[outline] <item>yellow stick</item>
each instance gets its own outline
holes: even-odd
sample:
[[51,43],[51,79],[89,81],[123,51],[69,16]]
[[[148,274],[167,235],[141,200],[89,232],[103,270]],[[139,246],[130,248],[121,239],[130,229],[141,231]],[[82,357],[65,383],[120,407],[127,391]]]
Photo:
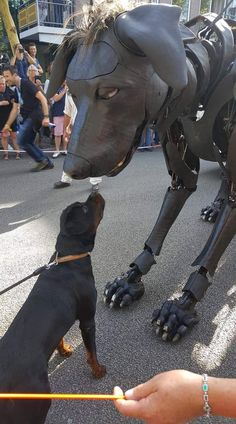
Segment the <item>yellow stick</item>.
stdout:
[[44,400],[49,399],[72,400],[110,400],[125,399],[125,395],[121,395],[115,396],[117,395],[97,394],[61,394],[53,393],[55,394],[47,393],[0,393],[0,399],[23,399],[30,400],[41,399],[39,400],[46,399]]

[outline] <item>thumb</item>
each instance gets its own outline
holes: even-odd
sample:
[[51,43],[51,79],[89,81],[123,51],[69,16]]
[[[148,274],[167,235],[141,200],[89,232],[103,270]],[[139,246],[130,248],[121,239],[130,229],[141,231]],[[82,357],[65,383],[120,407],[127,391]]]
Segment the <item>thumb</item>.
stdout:
[[[114,401],[115,406],[122,415],[131,417],[136,418],[140,418],[141,408],[138,401],[133,400],[119,399]],[[123,395],[123,391],[118,387],[115,387],[113,392],[115,396]]]
[[146,382],[139,385],[134,388],[130,389],[125,392],[125,396],[127,400],[140,400],[147,397],[152,393],[157,390],[157,382],[156,384],[157,377],[154,377]]

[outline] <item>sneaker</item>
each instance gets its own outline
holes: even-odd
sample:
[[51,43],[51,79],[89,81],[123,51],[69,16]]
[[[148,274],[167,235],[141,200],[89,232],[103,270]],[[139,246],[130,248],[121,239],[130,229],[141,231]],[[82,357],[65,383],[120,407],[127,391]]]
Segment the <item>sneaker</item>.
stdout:
[[54,164],[50,161],[49,160],[45,168],[43,169],[53,169],[54,168]]
[[59,157],[60,153],[58,150],[57,152],[53,153],[52,157],[55,158]]
[[68,187],[70,186],[70,183],[65,182],[61,181],[59,181],[55,183],[53,187],[54,189],[58,189]]
[[8,160],[9,159],[7,154],[4,154],[3,158],[4,160]]
[[60,153],[63,155],[67,155],[67,151],[61,151]]
[[42,160],[44,161],[38,162],[38,163],[35,167],[31,169],[31,172],[38,172],[45,169],[50,169],[54,168],[54,166],[52,162],[46,159]]
[[16,160],[22,159],[20,157],[20,154],[16,154]]
[[92,184],[91,192],[94,193],[98,192],[99,190],[99,184]]

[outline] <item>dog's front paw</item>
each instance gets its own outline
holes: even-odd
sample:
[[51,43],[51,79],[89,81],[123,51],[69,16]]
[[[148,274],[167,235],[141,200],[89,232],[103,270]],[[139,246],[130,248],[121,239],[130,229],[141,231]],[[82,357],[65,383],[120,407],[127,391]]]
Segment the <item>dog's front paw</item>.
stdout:
[[73,353],[73,349],[71,345],[65,342],[64,339],[62,339],[57,347],[57,350],[60,355],[60,356],[65,357],[69,357]]
[[98,379],[104,377],[106,373],[106,367],[104,365],[100,365],[99,363],[99,365],[92,369],[92,373],[93,377],[97,378]]

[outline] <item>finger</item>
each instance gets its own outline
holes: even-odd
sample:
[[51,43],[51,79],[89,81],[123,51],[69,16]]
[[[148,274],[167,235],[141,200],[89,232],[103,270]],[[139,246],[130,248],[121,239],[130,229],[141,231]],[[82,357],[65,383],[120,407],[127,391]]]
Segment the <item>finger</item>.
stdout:
[[108,282],[105,287],[104,294],[105,298],[104,300],[108,303],[110,303],[112,297],[115,292],[116,292],[117,286],[116,280],[112,282]]
[[142,417],[145,412],[139,402],[134,400],[115,400],[114,403],[119,412],[123,415],[126,416],[134,418],[138,418]]
[[209,219],[207,220],[210,222],[215,222],[218,215],[219,211],[215,211],[217,210],[213,211],[210,215]]
[[122,299],[124,292],[124,291],[123,287],[119,287],[113,295],[111,299],[110,305],[111,309],[113,306],[118,306],[120,303]]
[[208,220],[210,215],[211,215],[212,211],[212,208],[210,208],[205,212],[204,216],[205,214],[205,219]]
[[199,322],[199,318],[196,314],[195,316],[188,316],[184,317],[183,322],[186,326],[190,328],[197,324]]
[[177,318],[176,313],[175,315],[174,313],[170,315],[168,320],[165,324],[163,328],[164,331],[167,332],[173,331],[174,327],[176,327],[177,323]]
[[172,341],[173,342],[175,343],[181,339],[181,337],[183,337],[186,333],[188,329],[188,327],[184,325],[182,325],[178,328],[177,332],[173,338]]
[[124,394],[122,390],[119,386],[115,386],[113,390],[113,394],[116,396],[123,396]]
[[120,304],[120,306],[121,308],[125,306],[129,306],[132,302],[132,297],[128,294],[126,294],[123,298]]
[[126,391],[125,394],[125,398],[128,400],[134,400],[138,401],[143,400],[143,401],[147,398],[153,393],[154,393],[158,390],[158,386],[160,377],[160,375],[155,375],[155,376],[151,378],[147,381],[144,383],[142,383],[135,387]]
[[[118,410],[124,415],[134,417],[139,417],[140,411],[139,413],[140,408],[138,402],[138,401],[131,399],[132,400],[124,399],[126,400],[120,399],[118,399],[114,401],[114,403]],[[122,396],[123,394],[123,392],[121,388],[117,386],[115,386],[113,390],[113,394],[116,396]],[[130,392],[133,390],[131,389],[129,392]]]
[[163,326],[164,325],[167,318],[168,317],[171,305],[174,302],[168,301],[166,301],[163,305],[160,311],[159,317],[157,321],[157,325]]
[[159,309],[155,309],[157,310],[154,310],[152,314],[152,318],[151,322],[152,324],[156,324],[159,317],[160,313],[161,310]]
[[205,207],[201,210],[201,214],[204,215],[211,209],[211,206],[207,206]]

